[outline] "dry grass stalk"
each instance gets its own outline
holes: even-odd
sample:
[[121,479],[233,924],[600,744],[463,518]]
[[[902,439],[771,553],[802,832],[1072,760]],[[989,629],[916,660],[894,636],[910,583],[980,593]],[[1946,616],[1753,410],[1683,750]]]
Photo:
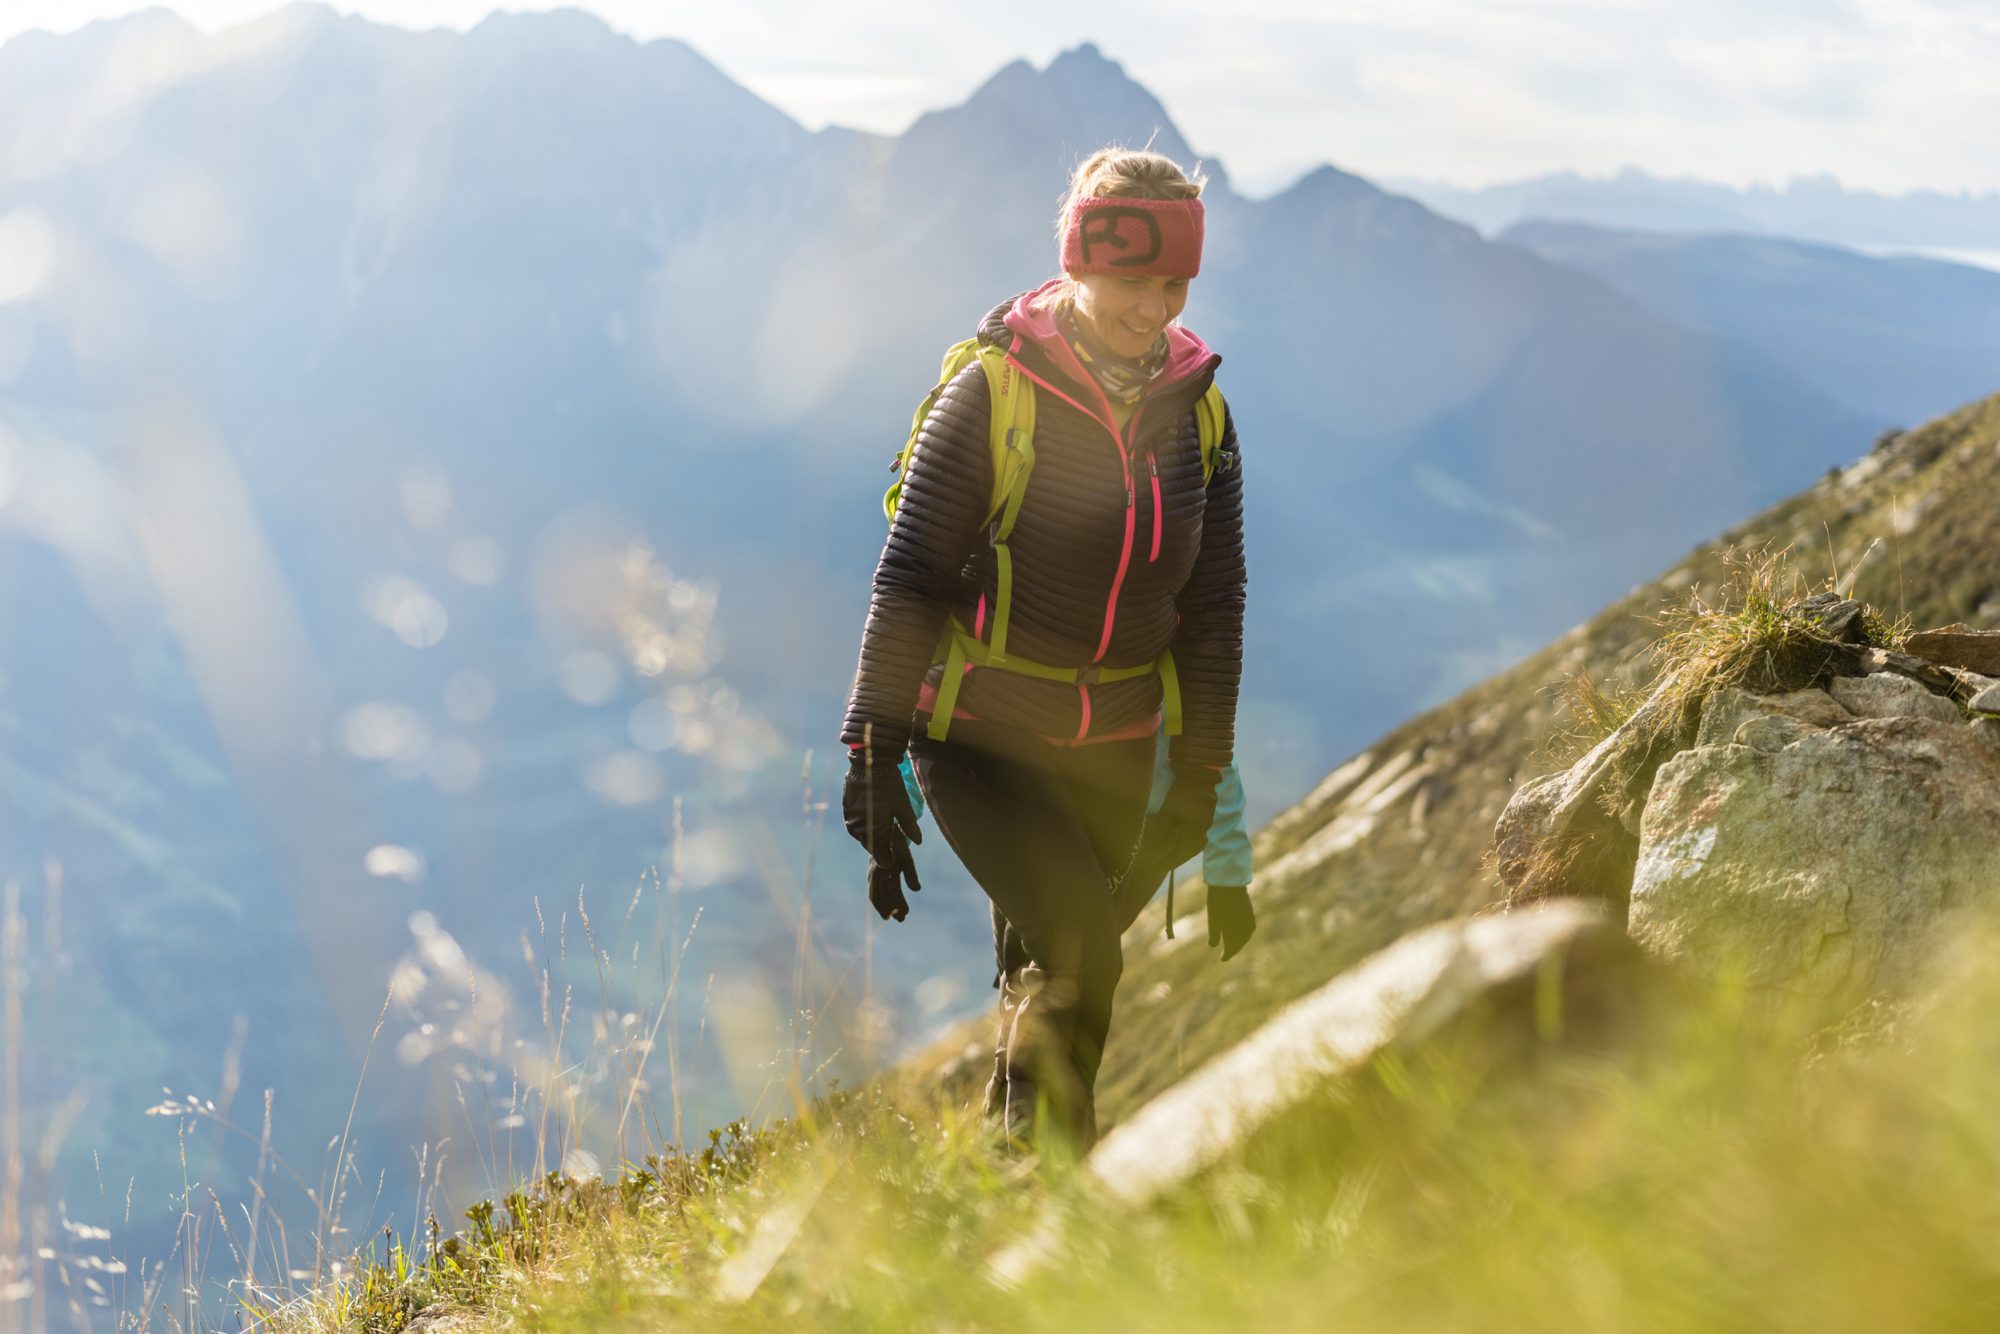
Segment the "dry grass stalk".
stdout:
[[1587,666],[1580,666],[1567,673],[1553,689],[1569,725],[1552,732],[1543,745],[1543,753],[1550,764],[1567,768],[1626,722],[1645,701],[1647,692],[1640,687],[1614,686],[1608,689]]

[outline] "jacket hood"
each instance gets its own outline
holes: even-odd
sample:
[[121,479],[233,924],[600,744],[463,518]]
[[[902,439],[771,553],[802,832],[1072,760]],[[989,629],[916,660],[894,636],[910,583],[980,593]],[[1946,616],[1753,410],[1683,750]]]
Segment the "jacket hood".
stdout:
[[[1094,378],[1076,356],[1059,329],[1053,311],[1033,308],[1037,299],[1054,290],[1063,280],[1058,277],[998,305],[980,322],[979,337],[985,342],[1020,352],[1024,346],[1034,349],[1044,361],[1093,397],[1102,397]],[[1174,322],[1165,327],[1169,348],[1166,365],[1146,393],[1149,398],[1182,386],[1199,377],[1210,376],[1221,360],[1198,335]]]

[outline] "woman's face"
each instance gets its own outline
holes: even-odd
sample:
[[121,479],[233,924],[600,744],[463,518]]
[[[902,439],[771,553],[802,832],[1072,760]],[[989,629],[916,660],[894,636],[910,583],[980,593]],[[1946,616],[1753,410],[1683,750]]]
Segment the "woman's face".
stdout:
[[1166,324],[1178,317],[1186,303],[1190,280],[1162,275],[1087,274],[1076,277],[1075,309],[1080,319],[1098,340],[1123,358],[1141,357],[1157,340]]

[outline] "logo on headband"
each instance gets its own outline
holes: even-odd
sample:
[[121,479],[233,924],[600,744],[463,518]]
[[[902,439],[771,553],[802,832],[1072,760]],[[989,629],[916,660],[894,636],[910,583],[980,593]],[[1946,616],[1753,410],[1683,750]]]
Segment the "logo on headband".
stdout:
[[1147,246],[1142,253],[1121,255],[1105,262],[1114,267],[1138,267],[1152,264],[1159,258],[1162,248],[1162,235],[1159,223],[1152,213],[1140,208],[1100,205],[1085,212],[1081,219],[1078,233],[1082,262],[1087,265],[1093,263],[1093,248],[1102,245],[1121,252],[1131,249],[1137,242],[1131,235],[1121,234],[1122,225],[1134,220],[1144,228]]
[[1061,244],[1063,271],[1075,275],[1095,273],[1157,275],[1191,278],[1199,273],[1203,235],[1203,207],[1198,199],[1161,200],[1139,199],[1117,202],[1101,196],[1077,202],[1069,216]]

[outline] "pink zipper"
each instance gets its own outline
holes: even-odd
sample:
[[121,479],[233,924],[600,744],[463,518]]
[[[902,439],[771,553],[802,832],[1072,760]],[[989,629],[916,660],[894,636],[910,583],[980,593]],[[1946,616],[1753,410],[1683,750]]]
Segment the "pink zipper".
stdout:
[[[1117,602],[1132,556],[1136,524],[1136,507],[1130,455],[1127,440],[1112,432],[1118,442],[1121,465],[1125,477],[1127,506],[1124,539],[1119,563],[1107,601],[1106,614],[1100,643],[1091,661],[1100,662],[1107,653],[1113,632]],[[1127,437],[1136,441],[1137,428],[1146,404],[1142,400],[1135,408],[1127,426]]]
[[[1026,378],[1059,397],[1104,426],[1112,436],[1118,453],[1125,485],[1126,513],[1121,553],[1107,600],[1105,619],[1099,644],[1091,660],[1100,662],[1108,651],[1114,627],[1117,600],[1131,560],[1136,530],[1136,500],[1129,452],[1125,439],[1106,418],[1085,407],[1072,396],[1030,371],[1010,351],[1008,359]],[[1127,433],[1135,440],[1137,424],[1146,404],[1142,401],[1134,410]]]
[[1121,447],[1120,456],[1125,478],[1125,491],[1126,507],[1123,542],[1119,561],[1107,600],[1106,613],[1100,642],[1091,661],[1100,662],[1107,652],[1113,631],[1117,599],[1130,563],[1136,528],[1136,511],[1135,496],[1128,458]]
[[1149,450],[1148,464],[1151,481],[1152,501],[1152,522],[1151,544],[1148,559],[1150,563],[1157,561],[1160,553],[1162,536],[1161,490],[1155,455]]

